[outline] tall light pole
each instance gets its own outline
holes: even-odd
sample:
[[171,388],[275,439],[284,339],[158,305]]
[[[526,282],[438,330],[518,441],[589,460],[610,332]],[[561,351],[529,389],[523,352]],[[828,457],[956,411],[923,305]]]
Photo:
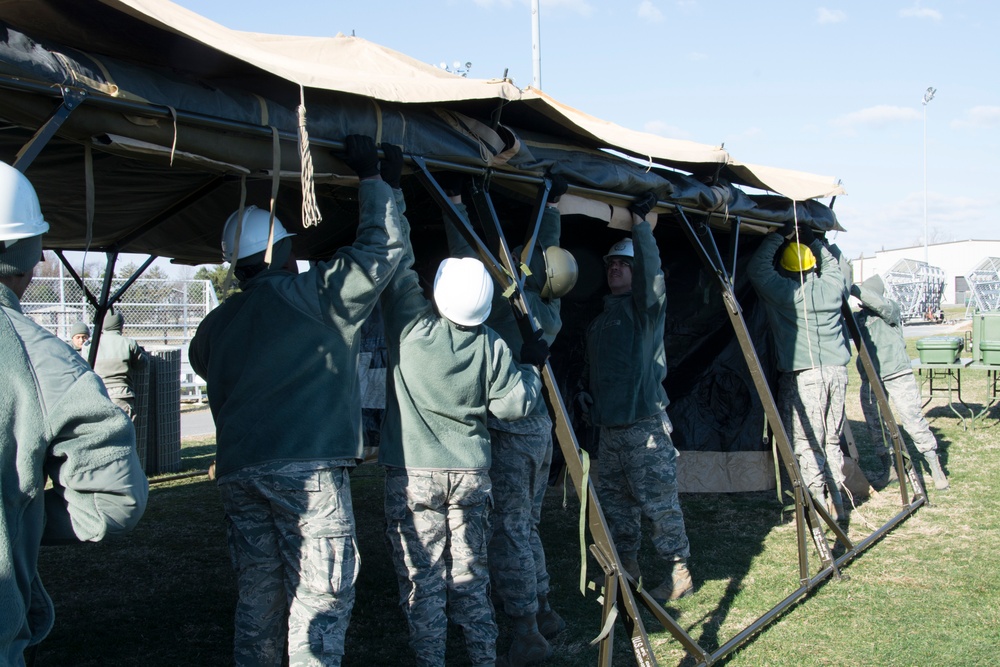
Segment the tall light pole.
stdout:
[[928,233],[928,209],[927,186],[927,105],[934,97],[937,91],[934,87],[928,87],[923,96],[922,107],[923,105],[923,176],[924,232],[924,236],[925,264],[929,267]]
[[532,22],[532,56],[533,68],[532,87],[537,90],[541,89],[541,51],[540,34],[540,4],[539,0],[532,0],[531,8]]

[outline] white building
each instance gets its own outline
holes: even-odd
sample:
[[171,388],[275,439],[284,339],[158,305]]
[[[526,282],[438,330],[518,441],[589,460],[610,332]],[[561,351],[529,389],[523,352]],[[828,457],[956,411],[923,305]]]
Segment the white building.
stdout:
[[[967,240],[933,244],[927,247],[928,265],[942,269],[945,275],[944,303],[949,304],[965,305],[968,288],[965,276],[985,259],[991,257],[1000,257],[1000,240]],[[878,251],[872,256],[864,256],[852,258],[854,282],[859,283],[875,274],[883,275],[891,269],[899,260],[906,259],[923,262],[925,257],[924,245],[896,249]]]

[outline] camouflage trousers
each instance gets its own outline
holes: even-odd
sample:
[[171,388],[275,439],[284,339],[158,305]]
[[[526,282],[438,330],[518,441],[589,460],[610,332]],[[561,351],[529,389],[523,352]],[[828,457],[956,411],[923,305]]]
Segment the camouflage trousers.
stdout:
[[444,666],[448,619],[463,629],[470,665],[492,665],[496,658],[495,646],[498,632],[489,592],[487,546],[490,529],[489,514],[492,501],[490,477],[485,471],[440,471],[387,468],[385,498],[386,537],[398,578],[401,605],[407,618],[411,645],[419,667]]
[[536,614],[538,610],[538,596],[548,596],[549,581],[539,529],[542,506],[547,488],[552,452],[551,420],[547,417],[525,419],[539,422],[531,433],[516,433],[490,429],[492,462],[490,470],[494,498],[493,535],[489,543],[489,567],[494,590],[503,602],[505,611],[511,618]]
[[679,500],[676,471],[678,454],[670,437],[672,427],[665,411],[623,427],[602,427],[600,431],[599,470],[597,485],[598,496],[619,555],[623,558],[635,558],[641,545],[641,518],[646,515],[652,525],[652,542],[658,555],[666,561],[686,560],[691,555]]
[[840,439],[844,428],[847,369],[843,366],[827,366],[790,373],[782,373],[779,379],[777,403],[779,412],[798,463],[803,482],[815,498],[823,498],[823,487],[828,487],[832,496],[837,497],[845,479]]
[[[937,442],[922,411],[920,390],[912,373],[906,374],[883,381],[897,423],[909,436],[920,453],[937,451]],[[880,456],[888,453],[891,440],[888,429],[882,420],[878,403],[867,377],[862,374],[860,393],[861,405],[876,454]]]
[[349,468],[338,467],[311,471],[275,472],[248,479],[239,479],[219,484],[227,521],[230,551],[238,577],[238,599],[235,617],[235,665],[281,667],[287,643],[290,666],[340,666],[344,651],[344,640],[355,598],[354,586],[360,564],[355,537],[355,526],[350,490]]

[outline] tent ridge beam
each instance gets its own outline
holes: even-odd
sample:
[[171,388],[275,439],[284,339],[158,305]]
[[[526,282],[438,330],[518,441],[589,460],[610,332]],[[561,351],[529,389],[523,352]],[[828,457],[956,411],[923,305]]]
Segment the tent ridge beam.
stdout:
[[[193,112],[176,109],[176,120],[207,128],[239,132],[265,139],[269,144],[273,139],[273,132],[271,127],[223,119]],[[173,121],[174,116],[168,106],[96,95],[83,94],[82,103],[126,114],[146,115]],[[74,89],[70,87],[30,81],[0,74],[0,89],[4,88],[58,98],[62,96],[63,89],[87,92],[83,89]],[[487,167],[431,158],[423,158],[427,166],[434,168],[445,168],[456,171],[482,175],[488,171]],[[636,195],[627,195],[594,188],[570,185],[570,193],[586,196],[590,195],[616,199],[627,205]],[[546,178],[541,175],[517,174],[493,169],[492,177],[508,181],[539,185]],[[658,202],[659,206],[669,209],[717,217],[722,214],[691,207],[667,200]],[[342,152],[344,142],[311,135],[310,144]],[[298,140],[297,130],[275,129],[280,139],[296,144]],[[743,217],[743,222],[771,228],[780,226],[779,223]]]

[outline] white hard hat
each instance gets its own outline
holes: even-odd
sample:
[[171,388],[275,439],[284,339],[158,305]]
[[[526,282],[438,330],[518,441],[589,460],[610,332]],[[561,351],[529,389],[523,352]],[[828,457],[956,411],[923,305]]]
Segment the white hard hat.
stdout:
[[434,282],[434,299],[440,314],[456,324],[467,326],[475,326],[483,323],[490,314],[494,288],[492,279],[482,262],[476,258],[447,258],[440,263]]
[[[244,208],[243,225],[236,261],[266,250],[270,228],[270,213],[252,205]],[[237,210],[230,215],[225,224],[222,239],[222,249],[224,261],[233,262],[232,256],[237,227],[236,221],[239,211]],[[279,219],[275,218],[273,244],[277,244],[281,240],[295,235],[286,231]]]
[[603,258],[606,263],[611,257],[617,257],[634,258],[634,253],[633,242],[631,238],[624,238],[611,246],[607,255]]
[[49,230],[49,226],[42,215],[38,198],[34,189],[30,182],[20,171],[5,163],[0,162],[0,241],[13,241],[41,235]]

